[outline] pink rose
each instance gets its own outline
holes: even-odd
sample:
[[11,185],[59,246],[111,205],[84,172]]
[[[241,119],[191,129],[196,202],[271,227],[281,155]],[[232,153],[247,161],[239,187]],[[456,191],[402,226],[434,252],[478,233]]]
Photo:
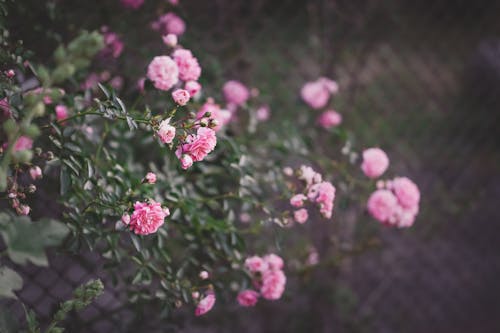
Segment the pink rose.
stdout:
[[295,194],[290,200],[290,204],[294,207],[302,207],[304,203],[304,200],[307,200],[307,197],[303,194]]
[[179,78],[184,81],[197,81],[201,74],[201,68],[198,62],[197,58],[195,58],[189,50],[185,49],[177,49],[172,55],[172,56],[176,63],[179,70]]
[[254,256],[247,258],[245,261],[245,267],[251,272],[262,272],[268,269],[267,263],[260,257],[258,256]]
[[157,179],[156,174],[152,172],[148,172],[145,177],[146,182],[150,184],[155,184]]
[[305,223],[307,221],[308,217],[308,211],[304,208],[297,210],[294,213],[294,217],[295,221],[301,224]]
[[186,90],[180,89],[178,89],[173,92],[172,93],[172,97],[177,104],[181,106],[182,106],[186,105],[190,98],[190,95],[188,91]]
[[158,20],[153,23],[153,29],[158,30],[163,34],[173,34],[178,36],[182,35],[185,31],[186,27],[185,23],[180,17],[173,13],[169,12],[161,16]]
[[320,115],[317,120],[318,124],[325,129],[327,129],[338,126],[342,121],[342,117],[340,114],[333,110],[327,110]]
[[192,156],[185,154],[181,156],[180,159],[182,169],[186,170],[187,169],[192,166],[193,162]]
[[244,290],[239,293],[237,297],[237,300],[240,305],[246,307],[254,306],[257,302],[259,295],[258,293],[252,290]]
[[283,259],[279,256],[275,254],[269,254],[263,257],[263,259],[265,264],[267,264],[267,269],[274,271],[283,269],[284,265],[284,263]]
[[270,110],[269,106],[265,105],[258,108],[256,112],[256,119],[261,122],[266,121],[269,119],[270,115]]
[[174,126],[170,125],[170,119],[166,119],[161,122],[158,129],[157,134],[160,139],[160,141],[166,144],[170,144],[173,140],[175,137],[176,132],[176,128]]
[[34,180],[41,178],[42,178],[42,171],[40,167],[38,166],[34,166],[30,168],[29,171],[31,178]]
[[166,56],[156,56],[148,66],[147,76],[153,83],[156,88],[164,91],[168,90],[178,82],[179,72],[177,65],[170,57]]
[[331,183],[327,182],[320,182],[322,183],[317,183],[311,186],[308,191],[308,196],[309,200],[316,202],[320,207],[320,213],[326,218],[331,218],[333,209],[333,205],[335,197],[336,189]]
[[260,290],[261,293],[264,298],[270,300],[275,300],[280,299],[284,291],[286,282],[286,277],[282,270],[272,271],[268,271],[264,272],[262,282],[262,286]]
[[209,278],[209,273],[206,271],[201,271],[199,274],[200,279],[205,280]]
[[109,31],[107,27],[104,27],[100,29],[103,34],[104,44],[104,48],[100,52],[101,56],[105,57],[109,57],[118,58],[121,54],[124,48],[124,44],[116,33]]
[[5,74],[8,78],[13,78],[15,75],[15,73],[13,69],[10,69],[6,71]]
[[237,106],[243,105],[248,99],[250,95],[248,88],[240,82],[234,80],[230,80],[225,83],[223,87],[223,92],[225,99],[228,104],[233,104]]
[[68,118],[68,110],[66,106],[61,104],[60,104],[55,107],[56,118],[58,121],[62,121]]
[[188,91],[191,97],[194,97],[201,89],[201,85],[196,81],[187,81],[185,84],[184,89]]
[[161,225],[163,225],[165,217],[169,216],[170,212],[167,208],[163,209],[160,204],[151,199],[150,203],[144,202],[136,202],[134,205],[134,211],[132,214],[129,225],[130,228],[134,233],[142,235],[147,235],[156,232]]
[[383,190],[377,190],[373,193],[371,195],[368,200],[367,207],[370,214],[376,219],[381,222],[388,222],[391,217],[393,216],[396,211],[397,207],[397,199],[391,191],[382,189]]
[[370,148],[363,151],[363,160],[361,168],[365,175],[370,178],[376,178],[382,175],[387,169],[389,165],[389,159],[384,151],[378,148]]
[[13,149],[15,150],[13,151],[19,151],[31,149],[33,144],[33,140],[31,138],[24,136],[20,136],[18,140],[16,142]]
[[121,0],[121,3],[124,7],[133,9],[137,9],[143,4],[144,0]]
[[330,93],[327,87],[321,82],[316,81],[314,82],[309,82],[304,85],[301,90],[301,97],[311,108],[316,109],[320,109],[326,106],[328,101],[330,97]]
[[322,178],[320,174],[314,171],[311,167],[302,165],[299,170],[300,170],[299,175],[299,179],[304,180],[308,186],[314,183],[322,182],[321,181]]
[[418,207],[420,199],[420,192],[418,188],[415,183],[406,177],[397,177],[392,182],[392,188],[397,198],[400,205],[405,208],[413,208]]
[[217,141],[215,131],[209,128],[203,127],[198,127],[196,135],[189,135],[186,140],[184,144],[177,146],[176,154],[179,159],[183,154],[190,155],[193,161],[196,162],[203,160],[210,152],[214,150]]
[[173,34],[169,34],[162,36],[162,37],[164,44],[170,47],[174,47],[177,45],[178,41],[177,35]]
[[208,312],[212,309],[215,303],[216,299],[215,295],[212,293],[210,293],[204,297],[198,304],[195,310],[195,316],[199,316],[203,315]]

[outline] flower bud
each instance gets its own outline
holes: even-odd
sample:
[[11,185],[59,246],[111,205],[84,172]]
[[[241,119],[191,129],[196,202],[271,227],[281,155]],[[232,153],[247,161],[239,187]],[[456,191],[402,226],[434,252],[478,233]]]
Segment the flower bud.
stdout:
[[55,156],[54,157],[54,153],[52,151],[48,151],[46,154],[46,159],[50,161],[51,160],[53,160]]
[[199,277],[203,280],[204,280],[208,279],[209,275],[210,274],[206,271],[202,271],[199,273]]
[[208,126],[208,122],[207,119],[204,118],[200,120],[200,126],[202,127],[206,127]]
[[36,192],[36,188],[37,189],[35,185],[34,184],[30,184],[27,189],[28,193],[32,193]]

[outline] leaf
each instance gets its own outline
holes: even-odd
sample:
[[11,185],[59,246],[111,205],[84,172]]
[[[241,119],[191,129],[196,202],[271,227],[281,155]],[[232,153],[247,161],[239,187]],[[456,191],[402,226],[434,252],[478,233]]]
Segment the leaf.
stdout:
[[74,144],[70,142],[66,142],[64,145],[64,149],[65,148],[72,151],[77,153],[81,153],[81,148],[75,144]]
[[3,266],[0,269],[0,297],[17,298],[13,291],[21,289],[23,284],[23,280],[21,276],[13,270],[7,267]]
[[43,219],[36,222],[32,222],[29,217],[22,216],[20,217],[12,217],[11,222],[3,226],[0,233],[3,237],[7,249],[7,253],[12,261],[18,264],[24,265],[29,261],[36,265],[47,266],[48,262],[45,252],[45,247],[55,246],[59,245],[68,233],[68,228],[61,222],[51,219]]
[[67,169],[64,165],[61,166],[60,175],[60,193],[61,195],[65,195],[67,192],[71,184],[71,179],[69,173]]
[[9,308],[6,307],[6,305],[0,305],[0,332],[5,333],[12,333],[19,332],[18,321],[14,318],[16,318]]
[[105,86],[100,83],[98,83],[98,86],[103,93],[105,94],[106,98],[110,99],[108,98],[110,98],[110,94],[108,90]]

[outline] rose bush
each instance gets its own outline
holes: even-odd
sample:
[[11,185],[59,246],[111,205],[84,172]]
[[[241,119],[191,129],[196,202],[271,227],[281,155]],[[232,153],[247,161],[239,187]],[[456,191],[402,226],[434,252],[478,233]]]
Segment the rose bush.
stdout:
[[[193,52],[182,42],[190,27],[177,11],[178,4],[172,3],[170,10],[152,21],[149,33],[155,35],[160,52],[145,52],[141,77],[130,76],[126,68],[111,65],[129,53],[126,34],[97,26],[93,32],[83,31],[72,40],[55,48],[51,61],[40,63],[35,56],[21,53],[5,34],[0,93],[2,113],[0,188],[4,202],[2,228],[15,228],[18,220],[32,222],[24,215],[44,216],[44,210],[33,212],[41,176],[45,179],[46,191],[59,205],[57,224],[66,229],[59,242],[47,246],[61,245],[61,249],[77,252],[84,248],[94,249],[109,261],[109,272],[126,286],[131,302],[159,302],[169,310],[189,303],[197,315],[203,315],[215,307],[219,297],[228,297],[243,306],[258,306],[258,301],[276,301],[286,294],[287,276],[295,271],[321,263],[318,253],[312,247],[299,264],[285,241],[278,255],[265,253],[279,250],[269,238],[270,234],[289,234],[309,223],[335,223],[337,213],[353,198],[377,220],[388,226],[407,227],[412,225],[419,210],[420,192],[409,178],[399,177],[376,186],[375,180],[389,169],[388,155],[379,148],[365,149],[360,162],[342,118],[342,110],[332,111],[336,94],[342,94],[342,87],[325,76],[304,84],[297,96],[303,99],[310,127],[299,132],[273,116],[264,92],[232,77],[221,86],[204,79],[203,52]],[[142,10],[144,1],[118,1],[126,11]],[[330,154],[323,152],[317,136],[318,131],[331,139]],[[256,245],[245,241],[264,234]],[[26,80],[36,83],[27,89]],[[286,263],[294,260],[293,268]]]

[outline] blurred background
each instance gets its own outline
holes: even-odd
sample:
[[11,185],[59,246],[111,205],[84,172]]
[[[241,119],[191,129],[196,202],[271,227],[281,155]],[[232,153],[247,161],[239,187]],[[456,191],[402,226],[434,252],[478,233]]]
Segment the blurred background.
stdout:
[[[424,0],[414,2],[362,0],[358,1],[312,0],[252,0],[181,0],[180,14],[187,22],[187,32],[183,40],[198,56],[204,70],[204,79],[220,89],[224,79],[236,79],[259,88],[270,104],[273,119],[294,119],[309,110],[299,100],[299,89],[305,82],[321,76],[331,77],[339,83],[340,91],[333,101],[336,110],[343,115],[343,125],[355,133],[356,147],[380,146],[389,153],[394,173],[409,176],[419,185],[422,193],[421,211],[413,228],[405,231],[381,228],[376,232],[381,245],[370,251],[360,251],[333,271],[320,268],[311,275],[292,278],[287,287],[287,298],[277,302],[262,302],[256,308],[243,309],[230,302],[219,304],[209,316],[193,319],[191,314],[180,311],[171,322],[156,322],[154,313],[144,307],[142,316],[134,317],[120,288],[110,289],[90,308],[68,322],[68,332],[288,332],[500,332],[500,214],[497,206],[500,196],[500,1]],[[96,1],[23,1],[12,6],[7,26],[40,59],[48,58],[59,40],[66,40],[78,29],[98,29],[104,21],[117,33],[138,29],[133,35],[123,37],[126,44],[125,56],[116,66],[140,77],[146,67],[135,64],[144,50],[133,49],[133,45],[158,47],[158,36],[147,27],[160,14],[148,10],[157,1],[146,0],[144,8],[133,13],[122,10],[118,0]],[[18,297],[46,320],[60,301],[67,298],[76,286],[92,277],[107,279],[103,261],[93,252],[76,256],[51,254],[50,268],[19,267],[26,282]],[[356,227],[343,235],[347,246],[356,246]],[[355,223],[377,225],[369,216],[357,213]],[[22,309],[18,302],[2,302],[22,318]],[[125,89],[132,89],[134,82],[126,82]]]

